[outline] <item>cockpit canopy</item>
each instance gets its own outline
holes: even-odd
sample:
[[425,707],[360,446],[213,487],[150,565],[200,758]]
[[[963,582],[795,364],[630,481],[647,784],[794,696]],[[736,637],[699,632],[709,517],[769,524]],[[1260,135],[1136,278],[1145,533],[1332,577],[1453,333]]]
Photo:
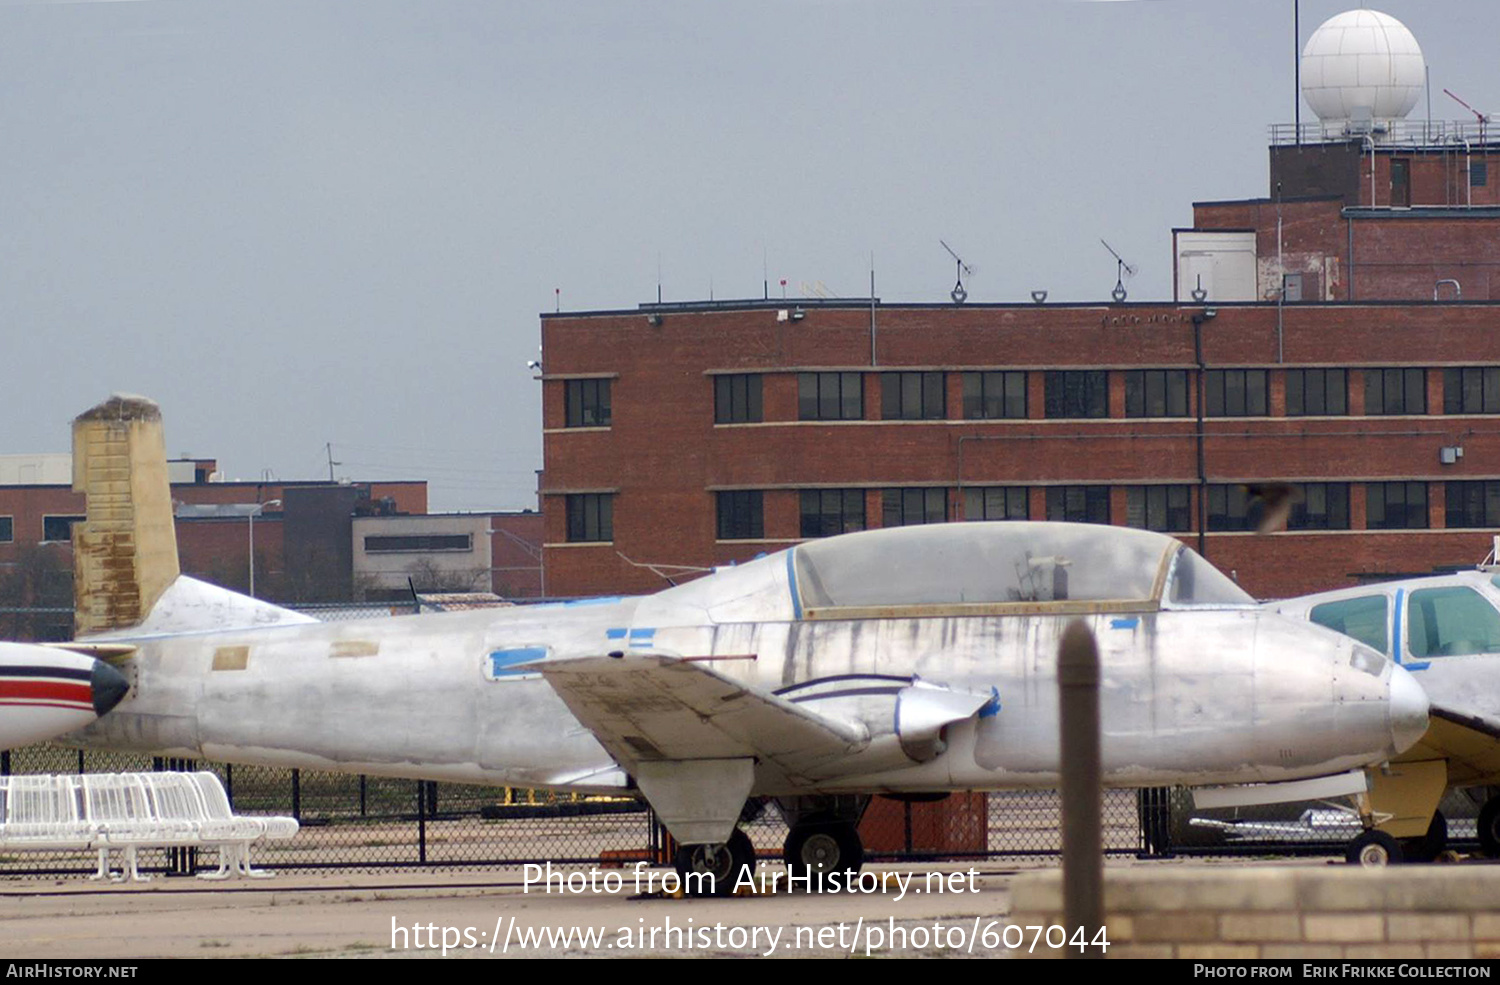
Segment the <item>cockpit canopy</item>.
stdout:
[[1254,603],[1239,587],[1179,541],[1159,533],[1104,525],[1032,522],[964,522],[881,529],[810,541],[741,566],[718,569],[712,576],[660,593],[658,601],[704,609],[714,622],[778,618],[804,619],[1027,612],[1149,611],[1160,607],[1245,606]]
[[1253,601],[1227,579],[1173,538],[1145,531],[1090,524],[1003,522],[999,523],[958,523],[888,529],[805,543],[793,549],[793,568],[802,606],[807,610],[885,607],[929,607],[1055,603],[1161,603],[1169,575],[1175,575],[1167,603],[1249,604]]

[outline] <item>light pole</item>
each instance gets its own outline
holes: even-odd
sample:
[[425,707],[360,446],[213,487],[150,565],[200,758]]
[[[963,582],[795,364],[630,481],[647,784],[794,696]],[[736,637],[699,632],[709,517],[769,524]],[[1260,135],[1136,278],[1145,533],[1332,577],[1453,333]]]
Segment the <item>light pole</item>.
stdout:
[[254,542],[254,523],[256,516],[261,514],[267,507],[283,505],[279,498],[257,504],[248,514],[249,580],[249,595],[255,598],[255,565]]

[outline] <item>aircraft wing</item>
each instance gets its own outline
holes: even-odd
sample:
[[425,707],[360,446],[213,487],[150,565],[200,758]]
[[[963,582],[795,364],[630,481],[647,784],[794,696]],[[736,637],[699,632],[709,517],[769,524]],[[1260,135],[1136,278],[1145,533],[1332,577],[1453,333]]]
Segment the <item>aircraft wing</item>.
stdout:
[[1432,703],[1430,707],[1430,722],[1428,730],[1420,741],[1400,757],[1399,761],[1406,761],[1442,758],[1448,761],[1449,783],[1465,785],[1486,782],[1500,782],[1500,733],[1500,722],[1491,717]]
[[815,714],[798,705],[728,677],[702,663],[664,655],[632,653],[620,658],[603,656],[549,661],[536,667],[581,723],[588,727],[616,760],[633,773],[641,762],[750,758],[774,764],[791,776],[802,776],[810,767],[854,753],[869,742],[869,732],[861,723]]

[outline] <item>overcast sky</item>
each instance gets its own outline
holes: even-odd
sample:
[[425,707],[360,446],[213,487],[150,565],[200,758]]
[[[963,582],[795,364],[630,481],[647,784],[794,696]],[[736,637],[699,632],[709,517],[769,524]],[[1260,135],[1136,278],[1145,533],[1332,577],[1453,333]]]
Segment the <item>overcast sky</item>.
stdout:
[[[1169,297],[1171,227],[1191,224],[1191,201],[1266,195],[1268,124],[1294,118],[1293,55],[1319,23],[1352,3],[1302,0],[1301,40],[1293,43],[1292,0],[980,1],[800,0],[518,3],[477,0],[0,0],[0,385],[7,399],[0,454],[68,450],[67,421],[115,390],[146,394],[164,406],[169,452],[219,458],[228,478],[326,478],[330,442],[338,476],[428,478],[434,510],[532,507],[540,463],[539,387],[524,364],[537,356],[540,311],[607,309],[654,299],[659,271],[665,300],[761,296],[764,277],[864,297],[872,254],[884,301],[945,301],[955,273],[942,238],[978,269],[966,282],[972,301],[1022,301],[1037,287],[1059,300],[1105,299],[1116,275],[1102,237],[1139,267],[1131,299]],[[1468,118],[1443,87],[1482,109],[1500,108],[1500,3],[1488,0],[1397,0],[1377,5],[1413,30],[1431,66],[1434,118]]]

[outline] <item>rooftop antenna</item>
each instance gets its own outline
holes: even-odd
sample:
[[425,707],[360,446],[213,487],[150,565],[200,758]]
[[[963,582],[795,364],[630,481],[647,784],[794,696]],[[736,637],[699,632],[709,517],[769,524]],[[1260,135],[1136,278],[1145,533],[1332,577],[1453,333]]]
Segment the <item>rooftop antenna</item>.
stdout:
[[955,304],[963,304],[967,298],[968,293],[963,284],[963,276],[967,274],[972,277],[977,271],[973,266],[966,264],[948,244],[940,239],[940,243],[955,261],[956,265],[956,283],[949,295]]
[[1117,251],[1101,238],[1101,242],[1104,246],[1117,261],[1117,282],[1110,295],[1117,304],[1126,301],[1127,293],[1124,284],[1125,278],[1133,278],[1137,272],[1137,268],[1127,263]]
[[1491,118],[1489,114],[1482,113],[1476,110],[1466,102],[1448,89],[1444,87],[1443,92],[1466,109],[1475,115],[1480,128],[1480,135],[1482,141],[1485,127],[1490,123]]

